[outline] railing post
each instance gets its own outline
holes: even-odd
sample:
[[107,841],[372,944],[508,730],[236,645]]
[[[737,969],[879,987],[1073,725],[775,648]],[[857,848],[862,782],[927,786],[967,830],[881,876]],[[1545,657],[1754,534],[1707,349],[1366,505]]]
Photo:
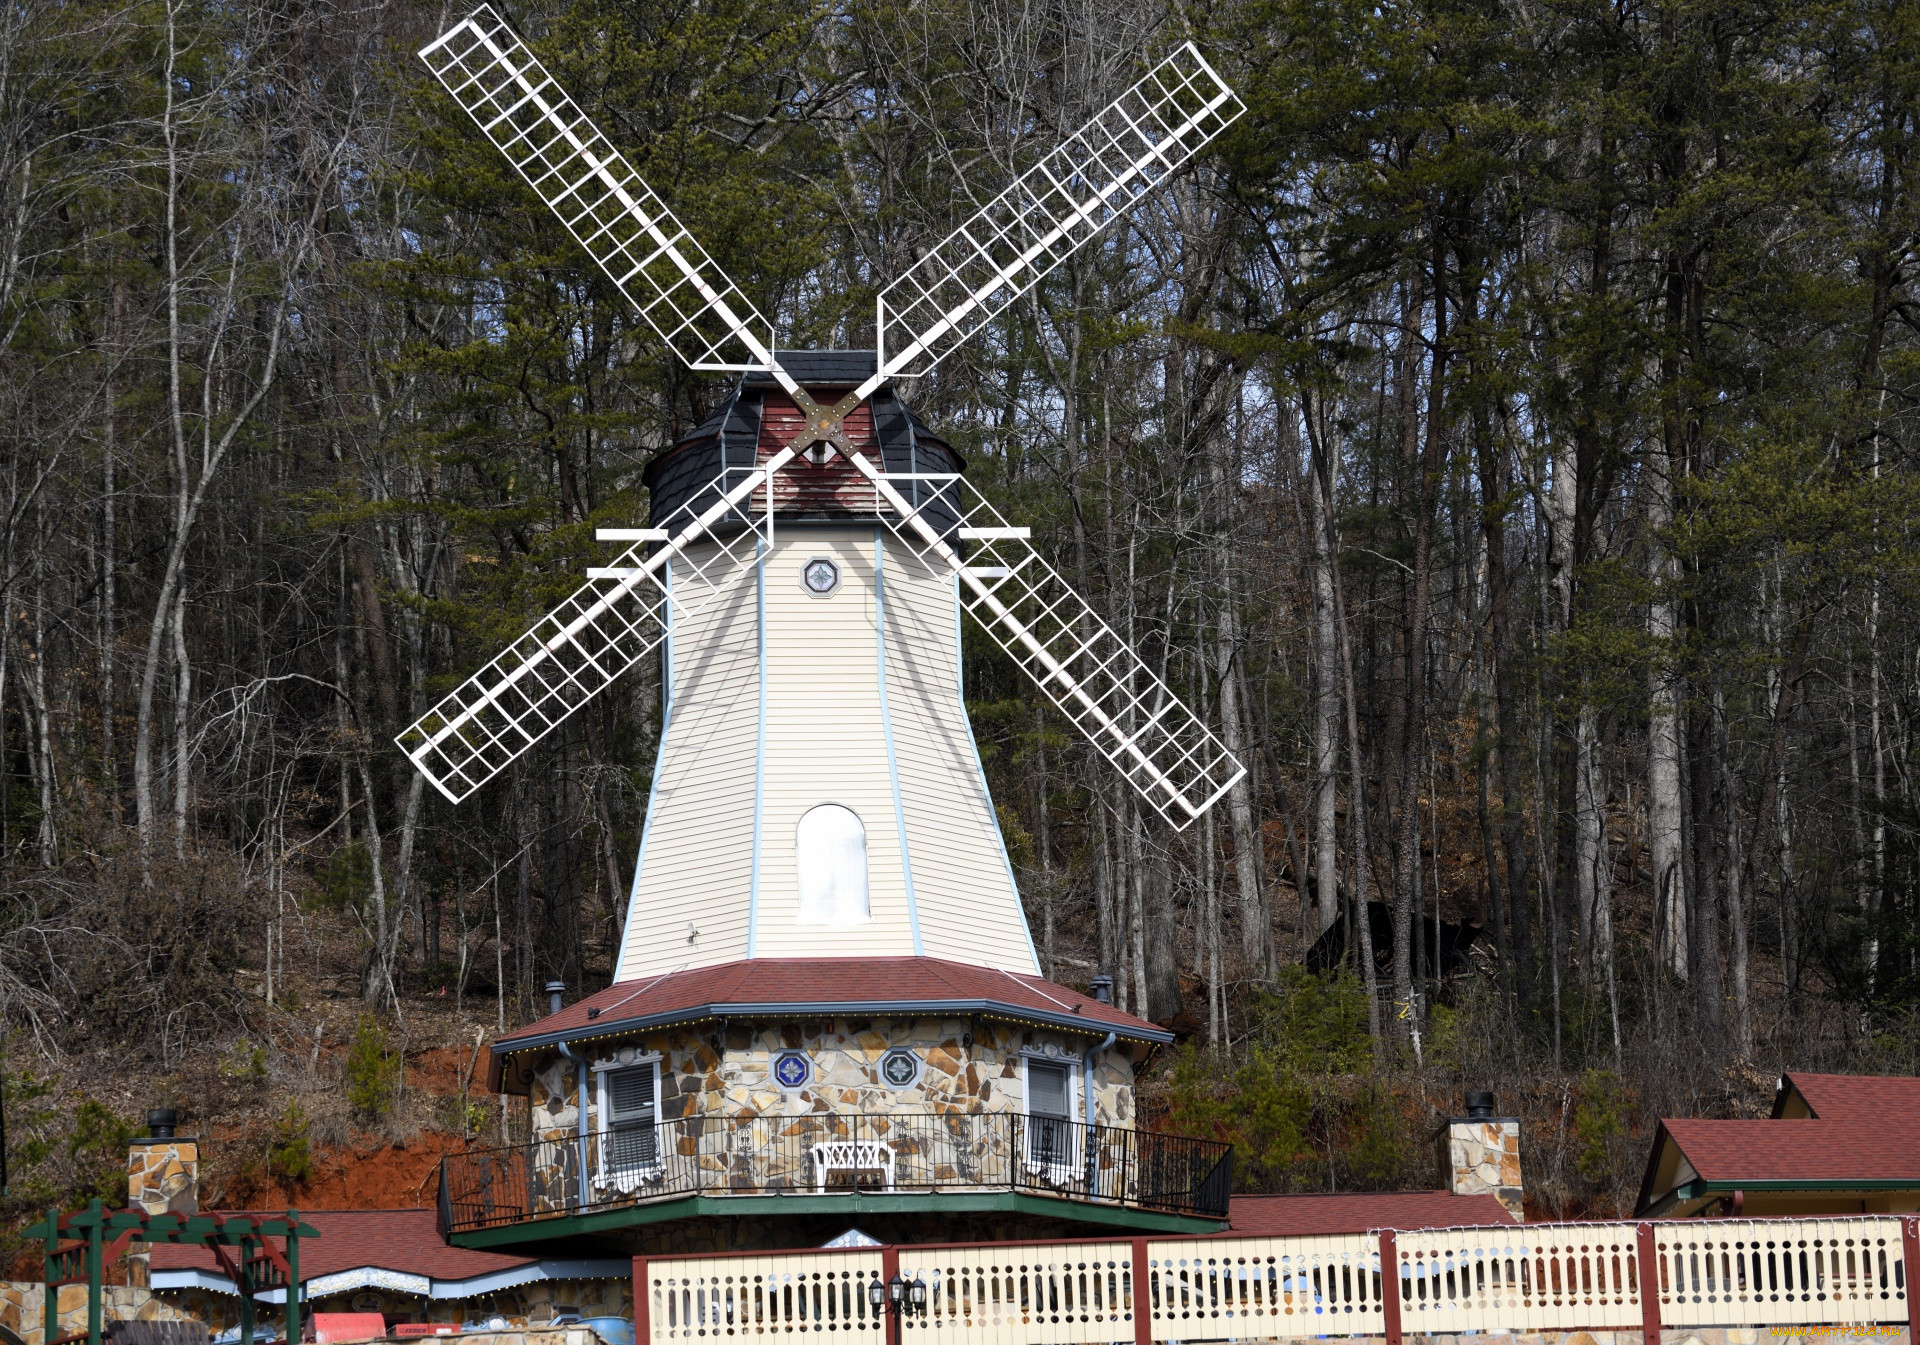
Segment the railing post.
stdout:
[[1916,1292],[1915,1276],[1920,1270],[1920,1218],[1908,1217],[1902,1219],[1902,1232],[1904,1269],[1903,1277],[1909,1327],[1909,1345],[1920,1345],[1920,1293]]
[[[1132,1309],[1135,1345],[1152,1345],[1152,1306],[1151,1277],[1148,1238],[1133,1238],[1132,1243]],[[1909,1345],[1920,1345],[1919,1341]]]
[[1382,1305],[1386,1345],[1402,1345],[1402,1308],[1396,1234],[1393,1229],[1382,1229],[1379,1234]]
[[[1660,1345],[1662,1329],[1659,1298],[1659,1266],[1653,1226],[1649,1221],[1637,1224],[1636,1238],[1639,1289],[1644,1345]],[[1911,1315],[1912,1305],[1910,1292],[1909,1297],[1909,1310]],[[1912,1254],[1909,1250],[1909,1265],[1912,1265]]]
[[632,1262],[632,1290],[635,1345],[651,1345],[651,1299],[648,1272],[649,1257],[635,1256]]
[[[882,1345],[900,1345],[902,1337],[901,1318],[905,1304],[895,1305],[891,1300],[890,1293],[883,1293],[882,1305]],[[899,1247],[895,1244],[887,1243],[881,1247],[881,1277],[883,1290],[890,1290],[892,1281],[900,1275]]]

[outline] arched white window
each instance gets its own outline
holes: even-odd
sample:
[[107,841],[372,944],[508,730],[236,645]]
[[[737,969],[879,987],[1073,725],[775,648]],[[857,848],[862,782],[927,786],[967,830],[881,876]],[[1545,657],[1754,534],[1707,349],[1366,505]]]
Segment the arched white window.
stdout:
[[849,925],[869,918],[867,859],[864,828],[856,813],[838,804],[821,804],[809,810],[800,820],[795,836],[800,900],[799,923],[811,925]]

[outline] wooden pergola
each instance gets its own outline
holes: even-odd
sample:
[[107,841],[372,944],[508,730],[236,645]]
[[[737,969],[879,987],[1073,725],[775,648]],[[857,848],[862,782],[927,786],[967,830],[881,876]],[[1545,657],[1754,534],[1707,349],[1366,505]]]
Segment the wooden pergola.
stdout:
[[[300,1340],[299,1242],[320,1235],[291,1208],[284,1215],[151,1213],[135,1208],[109,1210],[96,1198],[85,1209],[65,1215],[54,1209],[24,1231],[26,1237],[40,1241],[45,1249],[44,1345],[103,1345],[103,1273],[135,1242],[205,1244],[232,1279],[240,1297],[241,1345],[253,1345],[255,1296],[278,1289],[285,1289],[284,1331],[290,1345]],[[59,1289],[74,1284],[88,1285],[87,1330],[63,1335],[59,1334]]]

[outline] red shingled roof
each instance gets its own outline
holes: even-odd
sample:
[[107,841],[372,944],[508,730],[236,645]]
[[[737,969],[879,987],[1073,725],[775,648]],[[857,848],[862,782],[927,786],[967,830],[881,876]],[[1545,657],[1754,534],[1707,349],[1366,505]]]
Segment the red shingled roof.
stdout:
[[1709,1182],[1815,1182],[1920,1180],[1920,1138],[1910,1124],[1868,1124],[1859,1120],[1835,1121],[1823,1119],[1718,1120],[1668,1119],[1661,1124],[1698,1175]]
[[[458,1247],[443,1242],[432,1209],[302,1211],[301,1218],[320,1232],[320,1236],[300,1242],[300,1269],[303,1282],[345,1271],[370,1267],[439,1280],[457,1281],[534,1264],[536,1257]],[[226,1277],[208,1246],[190,1244],[156,1243],[151,1246],[152,1271],[199,1270]]]
[[1910,1126],[1920,1125],[1920,1078],[1908,1077],[1789,1073],[1782,1077],[1788,1088],[1798,1092],[1820,1121],[1849,1121]]
[[503,1056],[535,1046],[710,1017],[790,1016],[803,1014],[868,1015],[991,1013],[1104,1035],[1108,1030],[1133,1040],[1171,1041],[1172,1034],[1083,993],[1028,975],[926,957],[750,959],[672,973],[647,980],[618,983],[494,1042],[490,1082],[497,1091]]
[[1357,1233],[1386,1228],[1397,1230],[1513,1224],[1513,1218],[1494,1195],[1457,1195],[1444,1190],[1414,1192],[1288,1195],[1232,1195],[1229,1203],[1230,1235],[1294,1236]]
[[[1920,1187],[1920,1078],[1791,1073],[1784,1075],[1771,1118],[1743,1120],[1664,1119],[1656,1131],[1636,1208],[1639,1213],[1672,1208],[1716,1191],[1770,1189],[1843,1190],[1848,1182],[1885,1189],[1906,1184]],[[1683,1200],[1676,1194],[1697,1182],[1704,1184]],[[1814,1113],[1804,1116],[1795,1098]]]

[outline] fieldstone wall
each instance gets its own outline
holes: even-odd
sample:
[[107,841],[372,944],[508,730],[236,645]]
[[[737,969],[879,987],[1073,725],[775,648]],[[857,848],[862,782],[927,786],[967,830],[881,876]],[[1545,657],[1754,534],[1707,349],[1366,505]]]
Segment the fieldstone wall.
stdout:
[[[148,1321],[211,1320],[185,1306],[162,1300],[141,1287],[108,1285],[103,1288],[103,1322],[139,1320]],[[0,1326],[20,1337],[28,1345],[41,1345],[44,1335],[44,1285],[38,1282],[0,1281]],[[87,1325],[87,1286],[70,1284],[59,1289],[59,1335],[85,1332]],[[237,1299],[227,1299],[233,1306],[229,1319],[213,1319],[213,1331],[223,1330],[237,1320]]]
[[[1128,1147],[1135,1114],[1131,1055],[1123,1046],[1098,1053],[1093,1068],[1093,1115],[1104,1131],[1087,1167],[1078,1133],[1057,1139],[1075,1150],[1070,1161],[1036,1164],[1027,1122],[1026,1060],[1034,1059],[1075,1066],[1075,1116],[1085,1107],[1085,1085],[1077,1080],[1086,1038],[986,1019],[863,1019],[673,1029],[590,1046],[587,1129],[600,1130],[595,1065],[637,1064],[658,1057],[663,1150],[656,1170],[604,1171],[597,1139],[588,1141],[589,1194],[594,1201],[701,1189],[714,1192],[817,1189],[822,1182],[885,1181],[889,1172],[902,1185],[1007,1187],[1038,1183],[1084,1189],[1090,1169],[1103,1197],[1120,1194],[1106,1185],[1134,1169]],[[534,1149],[527,1181],[534,1210],[559,1209],[579,1199],[578,1064],[555,1051],[530,1070]],[[831,1171],[817,1164],[816,1152],[826,1140],[877,1140],[890,1170]],[[774,1077],[776,1061],[797,1052],[806,1062],[805,1078],[785,1088]],[[889,1081],[882,1062],[908,1050],[917,1066],[910,1079]],[[988,1126],[969,1120],[980,1115],[1005,1118]]]
[[1493,1194],[1517,1221],[1523,1220],[1523,1182],[1520,1151],[1520,1124],[1518,1118],[1497,1118],[1484,1120],[1456,1119],[1450,1122],[1447,1143],[1448,1180],[1452,1193],[1462,1195]]
[[[935,1114],[1026,1110],[1021,1060],[1028,1055],[1078,1064],[1086,1040],[1037,1028],[966,1019],[844,1019],[824,1023],[672,1029],[621,1043],[589,1046],[593,1063],[631,1062],[657,1053],[661,1058],[661,1113],[664,1120],[709,1116],[804,1115],[817,1112]],[[540,1138],[562,1143],[577,1128],[576,1065],[554,1051],[534,1066],[531,1099],[533,1129]],[[1133,1071],[1129,1049],[1116,1045],[1095,1058],[1094,1123],[1126,1129],[1134,1124]],[[893,1087],[880,1077],[880,1060],[894,1048],[910,1048],[922,1063],[917,1079],[907,1087]],[[783,1090],[771,1077],[774,1058],[785,1051],[803,1051],[813,1067],[804,1087]],[[597,1125],[595,1099],[589,1097],[589,1127]]]

